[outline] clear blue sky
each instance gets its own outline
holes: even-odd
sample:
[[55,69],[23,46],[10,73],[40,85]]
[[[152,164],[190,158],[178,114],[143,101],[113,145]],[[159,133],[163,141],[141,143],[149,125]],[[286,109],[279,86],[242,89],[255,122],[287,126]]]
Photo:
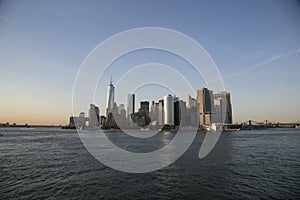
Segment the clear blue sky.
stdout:
[[[159,0],[143,1],[89,1],[80,1],[72,0],[68,1],[52,0],[47,1],[29,0],[24,1],[14,0],[0,1],[0,88],[1,92],[0,105],[0,122],[11,122],[37,124],[65,124],[72,111],[72,87],[78,69],[84,59],[92,49],[102,41],[114,34],[133,28],[150,26],[170,28],[181,32],[193,38],[207,50],[217,65],[224,79],[225,87],[232,95],[234,121],[242,122],[251,119],[258,121],[268,119],[272,121],[295,121],[300,120],[299,92],[300,88],[300,1],[286,0],[253,0],[249,1],[233,0],[222,1],[218,0],[196,1],[163,1]],[[140,64],[144,61],[161,61],[148,57],[146,51],[135,54],[139,62],[133,61],[129,57],[124,59],[122,65]],[[99,104],[104,114],[103,105],[107,89],[105,84],[104,89],[99,88],[97,92],[99,96]],[[116,71],[111,71],[117,80],[121,75]],[[199,88],[203,87],[201,80],[198,87],[194,81],[194,87]],[[158,54],[151,51],[149,55]],[[166,60],[168,55],[161,59]]]

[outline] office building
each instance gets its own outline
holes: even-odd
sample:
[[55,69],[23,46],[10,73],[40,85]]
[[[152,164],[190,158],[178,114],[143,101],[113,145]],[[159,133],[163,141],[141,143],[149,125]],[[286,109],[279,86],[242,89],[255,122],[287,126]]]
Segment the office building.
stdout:
[[83,128],[85,127],[86,118],[85,117],[85,112],[80,112],[78,119],[78,121],[74,123],[76,123],[76,128],[80,128],[78,129]]
[[232,124],[232,108],[230,94],[231,93],[227,92],[224,91],[219,93],[214,94],[214,104],[215,108],[216,122],[228,124]]
[[186,103],[186,108],[196,107],[197,106],[197,102],[195,98],[193,98],[189,95],[188,95]]
[[174,100],[173,96],[169,94],[170,95],[165,96],[164,99],[164,124],[170,125],[174,125]]
[[90,104],[89,115],[89,127],[92,128],[99,127],[100,115],[99,117],[100,112],[98,107],[93,104]]
[[148,115],[149,113],[149,101],[141,101],[140,104],[140,110],[142,110],[146,112]]
[[114,89],[115,89],[112,82],[112,78],[111,77],[110,82],[107,89],[107,94],[106,109],[106,115],[107,117],[110,112],[111,114],[114,106],[115,101],[114,103],[114,91],[115,93]]
[[118,107],[118,114],[121,114],[121,111],[124,110],[125,110],[125,105],[124,104],[120,104]]
[[174,100],[174,125],[179,126],[180,124],[181,119],[180,104],[179,99],[175,99],[177,100]]
[[128,94],[127,105],[127,118],[130,119],[131,119],[131,114],[135,113],[135,94]]
[[164,125],[164,100],[159,100],[159,109],[158,107],[159,115],[159,123],[158,121],[159,125]]
[[67,125],[71,128],[75,128],[76,126],[76,122],[78,121],[78,117],[72,116],[70,116],[69,121],[69,125]]
[[[179,100],[179,113],[180,111],[179,115],[180,125],[182,126],[186,126],[186,114],[187,116],[186,102],[182,100]],[[175,113],[175,109],[174,112],[174,114],[176,117]],[[174,121],[176,121],[175,118]]]
[[214,104],[213,96],[213,92],[212,91],[207,89],[208,88],[203,88],[198,90],[197,91],[197,100],[199,116],[199,121],[200,125],[211,125],[212,121],[213,106]]

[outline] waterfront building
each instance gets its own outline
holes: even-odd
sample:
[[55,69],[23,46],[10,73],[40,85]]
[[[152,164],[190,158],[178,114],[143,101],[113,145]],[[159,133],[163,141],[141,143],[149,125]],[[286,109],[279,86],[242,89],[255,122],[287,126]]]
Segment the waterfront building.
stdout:
[[67,125],[71,128],[75,128],[76,126],[76,121],[78,121],[78,117],[72,116],[70,116],[69,121],[69,125]]
[[230,93],[225,91],[222,91],[222,92],[214,94],[214,102],[215,112],[214,110],[216,117],[216,122],[220,123],[231,124],[232,124],[232,107],[231,102]]
[[159,123],[159,103],[157,103],[154,101],[152,101],[152,104],[150,110],[150,117],[151,119],[152,125],[158,125]]
[[186,103],[186,108],[196,107],[197,105],[197,100],[196,99],[191,97],[191,95],[188,95]]
[[116,114],[121,114],[121,111],[124,110],[125,110],[125,105],[124,104],[120,104],[118,107],[118,113]]
[[[118,126],[118,127],[123,128],[121,127],[127,126],[126,111],[125,109],[121,109],[119,114],[117,114],[113,115],[114,119]],[[120,109],[120,106],[119,107]]]
[[211,125],[212,121],[213,106],[214,104],[213,97],[213,93],[212,91],[207,89],[208,88],[197,89],[197,100],[198,106],[199,120],[200,118],[199,123],[201,125]]
[[198,126],[199,122],[198,108],[197,104],[197,100],[189,95],[188,94],[186,105],[186,110],[184,120],[185,118],[185,122],[184,122],[186,126],[190,126],[194,127]]
[[106,124],[106,117],[102,115],[100,117],[100,125],[104,127]]
[[141,101],[140,103],[140,107],[137,113],[132,114],[132,121],[139,126],[143,126],[142,127],[149,125],[151,123],[151,119],[149,115],[149,101]]
[[[179,109],[180,115],[179,117],[180,121],[180,125],[182,126],[186,126],[186,114],[187,116],[186,102],[182,100],[179,100],[179,107],[180,111]],[[175,114],[175,109],[174,111],[174,116]]]
[[199,119],[198,108],[197,106],[193,106],[189,108],[186,108],[186,112],[185,119],[186,126],[198,127],[199,123]]
[[140,110],[142,110],[146,112],[148,115],[149,113],[149,101],[141,101],[140,104]]
[[164,124],[170,125],[174,125],[174,100],[173,96],[169,94],[170,95],[164,96]]
[[135,113],[135,94],[128,94],[127,105],[127,117],[130,121],[131,117],[131,114]]
[[158,120],[159,125],[164,125],[164,100],[162,99],[163,100],[159,100],[159,106],[158,110],[159,114],[159,120],[158,118],[159,122]]
[[85,112],[80,112],[78,119],[77,123],[76,121],[75,123],[77,128],[84,128],[85,126],[86,119],[85,116]]
[[100,111],[98,107],[93,104],[90,104],[89,115],[89,127],[93,128],[98,127],[99,127],[100,116],[98,115],[100,115]]
[[181,121],[180,117],[181,119],[180,104],[179,99],[175,99],[174,102],[174,125],[179,126],[180,124],[180,119]]

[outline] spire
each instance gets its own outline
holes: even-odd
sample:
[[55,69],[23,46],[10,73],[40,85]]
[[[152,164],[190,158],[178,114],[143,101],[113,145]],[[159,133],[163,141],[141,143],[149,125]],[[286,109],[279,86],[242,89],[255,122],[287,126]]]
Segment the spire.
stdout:
[[112,74],[111,76],[109,85],[112,86],[113,85],[112,82]]

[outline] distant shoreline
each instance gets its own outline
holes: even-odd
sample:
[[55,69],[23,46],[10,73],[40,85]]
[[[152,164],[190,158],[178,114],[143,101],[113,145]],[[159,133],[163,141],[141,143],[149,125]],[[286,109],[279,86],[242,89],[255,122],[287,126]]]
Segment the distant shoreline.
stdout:
[[22,125],[12,124],[0,124],[0,128],[60,128],[63,126],[59,125],[30,125],[26,124]]

